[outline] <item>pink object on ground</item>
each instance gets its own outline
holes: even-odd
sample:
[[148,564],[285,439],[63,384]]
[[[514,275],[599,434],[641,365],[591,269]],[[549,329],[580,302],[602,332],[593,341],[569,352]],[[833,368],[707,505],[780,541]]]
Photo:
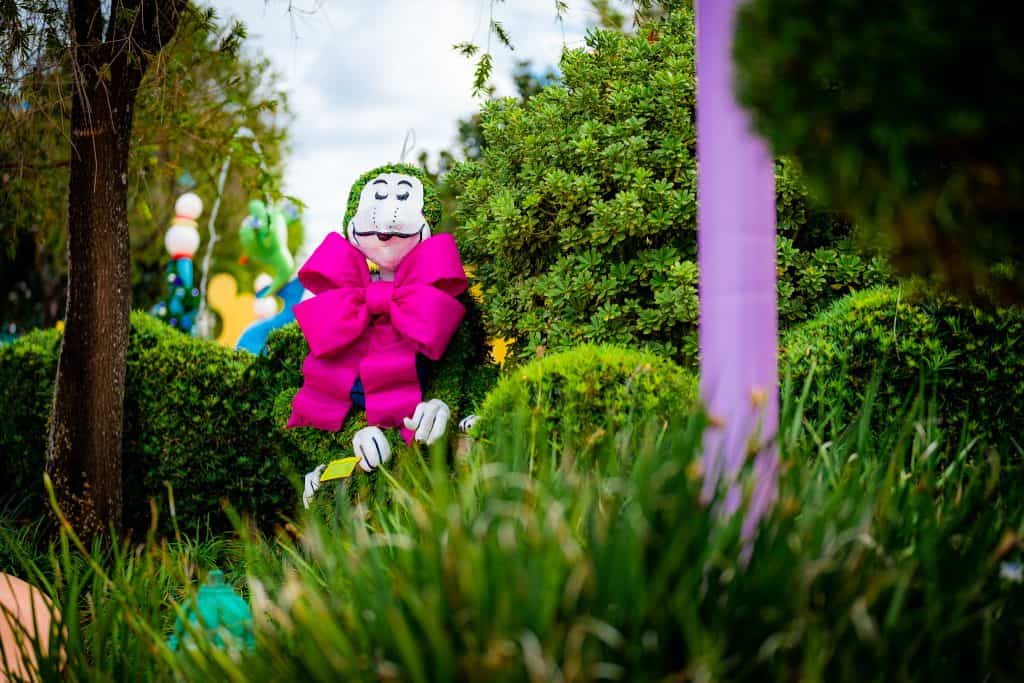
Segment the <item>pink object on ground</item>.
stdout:
[[402,418],[411,416],[423,398],[416,370],[416,354],[421,353],[432,360],[440,359],[466,311],[457,298],[469,285],[453,237],[447,234],[435,235],[416,246],[399,265],[393,282],[372,281],[365,257],[338,233],[329,234],[298,273],[299,281],[316,296],[295,306],[295,315],[311,349],[303,364],[304,384],[295,397],[288,427],[308,426],[337,432],[351,407],[350,392],[357,378],[361,378],[365,394],[367,420],[371,425],[399,428],[408,444],[414,434],[403,425]]
[[697,28],[698,236],[700,315],[701,393],[713,422],[705,434],[703,457],[704,481],[702,499],[709,503],[721,484],[726,488],[723,511],[731,515],[741,506],[742,493],[738,478],[749,456],[755,455],[754,484],[743,525],[744,537],[752,539],[760,518],[768,511],[776,496],[778,399],[775,206],[774,163],[766,144],[752,131],[749,117],[739,106],[735,99],[732,54],[736,10],[742,0],[698,0],[696,7]]
[[59,618],[48,599],[42,592],[19,578],[0,572],[0,649],[0,683],[12,680],[37,680],[36,643],[42,652],[47,653],[49,646],[49,634],[53,616]]

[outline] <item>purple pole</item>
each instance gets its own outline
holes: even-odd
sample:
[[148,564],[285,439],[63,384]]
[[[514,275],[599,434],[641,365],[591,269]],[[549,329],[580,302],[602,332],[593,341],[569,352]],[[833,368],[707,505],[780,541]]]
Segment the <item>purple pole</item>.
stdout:
[[725,514],[735,514],[743,501],[740,475],[748,457],[756,455],[754,467],[755,484],[744,521],[744,536],[751,539],[759,521],[775,499],[778,455],[775,440],[778,418],[777,317],[774,164],[767,146],[751,130],[749,118],[735,101],[732,50],[736,11],[741,0],[697,0],[697,54],[698,250],[700,281],[700,316],[701,393],[713,425],[705,433],[702,465],[704,473],[702,499],[707,505],[722,484],[727,490],[722,509]]

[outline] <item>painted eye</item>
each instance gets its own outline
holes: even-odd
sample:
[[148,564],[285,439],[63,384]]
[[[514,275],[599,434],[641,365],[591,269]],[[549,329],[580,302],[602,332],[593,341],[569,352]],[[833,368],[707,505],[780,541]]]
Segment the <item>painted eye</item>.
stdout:
[[378,200],[382,200],[387,198],[388,197],[387,193],[385,193],[375,192],[374,197]]
[[396,194],[396,198],[401,201],[404,201],[408,199],[410,193],[409,192],[405,192],[405,193]]

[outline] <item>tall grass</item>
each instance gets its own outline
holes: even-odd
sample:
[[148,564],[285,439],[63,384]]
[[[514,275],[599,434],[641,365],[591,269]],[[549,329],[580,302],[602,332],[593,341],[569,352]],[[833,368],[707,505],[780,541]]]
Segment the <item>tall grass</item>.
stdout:
[[[786,389],[780,438],[783,459],[779,503],[754,540],[751,559],[744,563],[739,520],[720,520],[699,503],[699,451],[703,422],[699,416],[666,426],[631,423],[613,439],[593,439],[594,452],[557,453],[531,414],[512,415],[451,471],[442,456],[426,459],[393,487],[389,502],[349,508],[343,495],[274,537],[260,536],[240,521],[232,541],[147,538],[144,543],[77,549],[74,537],[63,528],[56,544],[41,554],[16,552],[22,574],[53,596],[66,630],[51,635],[67,652],[62,673],[55,653],[42,660],[42,680],[169,680],[252,681],[321,680],[499,681],[676,680],[1023,680],[1024,591],[1011,570],[1019,560],[1024,529],[1020,477],[1007,458],[965,438],[948,444],[930,420],[926,404],[911,399],[906,417],[884,433],[872,433],[868,411],[850,424],[809,424],[803,418],[808,393]],[[213,563],[226,564],[238,587],[249,596],[256,619],[256,648],[223,653],[197,632],[195,648],[173,653],[165,644],[172,623],[198,575]]]

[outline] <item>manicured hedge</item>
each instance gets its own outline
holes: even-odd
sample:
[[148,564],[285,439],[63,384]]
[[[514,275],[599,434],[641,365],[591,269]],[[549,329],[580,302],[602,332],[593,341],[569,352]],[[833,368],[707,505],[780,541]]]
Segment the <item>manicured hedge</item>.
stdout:
[[[284,430],[293,395],[302,382],[301,365],[308,350],[300,330],[293,324],[271,334],[267,355],[258,357],[187,336],[142,313],[134,313],[128,358],[123,459],[126,527],[144,530],[150,520],[149,498],[158,499],[162,530],[170,530],[165,481],[173,487],[178,525],[223,527],[222,498],[267,525],[294,511],[303,473],[322,462],[348,455],[353,431],[366,423],[361,413],[351,418],[337,435],[307,428]],[[36,514],[44,508],[42,477],[45,461],[47,425],[59,346],[59,333],[54,330],[30,334],[0,351],[0,500],[17,501],[25,513]],[[457,421],[476,407],[498,371],[485,363],[487,351],[474,302],[465,297],[469,314],[442,361],[434,366],[426,394],[446,401],[453,411],[449,434],[455,434]],[[395,465],[414,455],[394,434]],[[377,475],[360,475],[354,492],[372,491]]]
[[663,426],[675,417],[685,415],[694,408],[698,382],[694,375],[667,359],[652,353],[608,345],[583,345],[567,351],[548,354],[507,373],[484,401],[480,421],[473,431],[483,439],[489,439],[496,430],[506,434],[514,433],[509,424],[519,420],[519,429],[542,430],[550,437],[554,451],[567,452],[595,451],[598,444],[606,438],[620,437],[626,432],[641,432],[652,424]]
[[[1024,308],[982,309],[908,285],[902,288],[881,288],[855,294],[839,302],[818,317],[784,336],[783,365],[791,374],[798,392],[812,371],[810,411],[834,413],[837,424],[849,424],[874,389],[877,393],[872,403],[874,425],[901,419],[906,412],[909,397],[919,394],[926,404],[934,404],[935,416],[952,440],[958,438],[962,429],[986,442],[1007,443],[1010,436],[1024,446],[1024,425],[1020,406],[1024,405]],[[818,425],[827,415],[811,414],[810,419]]]
[[[697,363],[698,290],[696,220],[697,207],[694,30],[692,10],[682,6],[659,21],[646,23],[640,35],[598,30],[588,34],[585,49],[565,50],[561,63],[562,78],[523,102],[504,98],[487,103],[480,114],[484,141],[480,158],[457,166],[447,177],[459,195],[460,245],[467,260],[475,265],[483,289],[487,328],[496,336],[515,339],[510,350],[515,361],[529,360],[538,346],[554,352],[588,342],[652,350],[694,369]],[[813,203],[794,164],[780,159],[776,165],[780,323],[786,327],[806,320],[848,292],[890,282],[887,263],[857,250],[850,221]]]

